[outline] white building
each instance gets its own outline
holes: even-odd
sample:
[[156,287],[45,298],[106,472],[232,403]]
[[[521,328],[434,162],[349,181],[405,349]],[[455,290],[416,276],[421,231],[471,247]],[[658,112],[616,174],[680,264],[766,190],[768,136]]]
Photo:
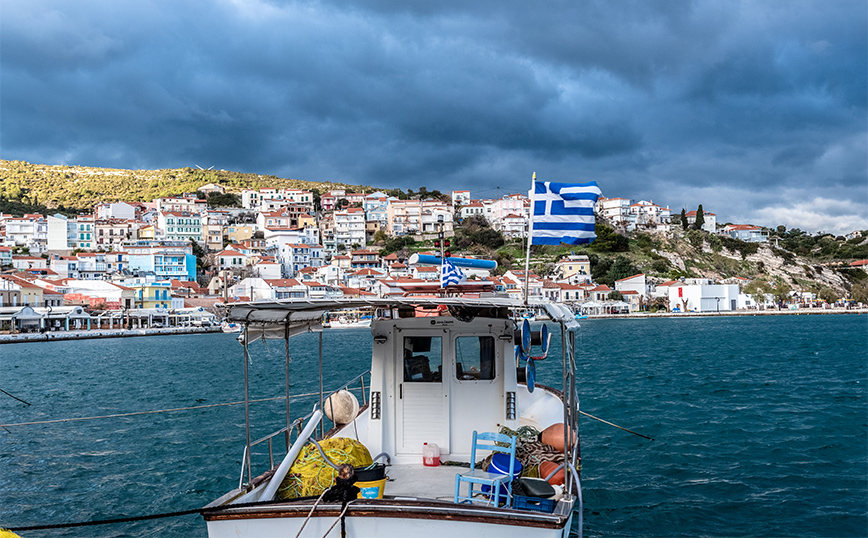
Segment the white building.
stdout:
[[636,229],[653,231],[658,230],[667,230],[670,224],[671,218],[671,213],[670,208],[661,206],[650,201],[642,200],[629,206],[629,212],[628,216],[629,222],[627,229],[631,231]]
[[738,308],[739,294],[738,284],[679,284],[670,286],[669,291],[669,307],[672,312],[721,312],[734,311]]
[[468,190],[462,190],[460,191],[452,191],[451,195],[453,207],[456,208],[466,205],[471,202],[470,191]]
[[195,197],[167,197],[154,200],[157,212],[172,212],[200,213],[207,210],[207,201],[203,199],[199,199]]
[[114,203],[100,203],[95,206],[94,212],[96,219],[115,219],[134,220],[136,216],[135,206],[133,206],[124,202],[116,202]]
[[75,248],[86,250],[89,250],[95,247],[94,224],[94,220],[93,216],[87,215],[81,215],[76,219],[77,235]]
[[363,205],[365,212],[367,221],[375,221],[379,222],[381,228],[386,228],[388,220],[388,206],[391,201],[397,199],[393,197],[388,197],[385,193],[377,192],[366,196]]
[[320,245],[310,245],[303,243],[295,244],[282,244],[277,246],[276,252],[276,256],[282,268],[283,277],[292,278],[300,271],[308,267],[318,268],[324,266],[324,248]]
[[[703,218],[704,222],[702,229],[711,233],[716,233],[716,215],[707,211],[703,211]],[[695,223],[697,216],[697,211],[690,211],[685,214],[689,226]]]
[[216,259],[219,269],[243,269],[247,264],[247,256],[240,252],[228,249],[220,252],[216,255]]
[[163,232],[163,239],[170,241],[188,241],[191,239],[198,241],[202,241],[202,219],[199,214],[184,211],[180,212],[159,212],[157,226]]
[[494,223],[493,228],[499,231],[507,238],[513,238],[526,237],[528,226],[528,220],[524,215],[510,214],[499,219]]
[[73,220],[59,214],[47,217],[47,249],[55,251],[69,250],[74,249],[77,242],[77,223]]
[[336,250],[362,248],[366,247],[366,218],[364,208],[349,207],[343,210],[334,210],[335,246]]
[[627,291],[632,291],[637,293],[641,297],[647,298],[650,296],[649,287],[647,283],[645,274],[638,274],[623,279],[615,280],[615,290],[623,293]]
[[501,219],[514,216],[522,216],[529,219],[530,211],[529,201],[526,196],[519,194],[512,194],[496,200],[487,200],[483,202],[485,209],[484,214],[490,225],[496,229],[501,229]]
[[460,207],[460,218],[463,220],[469,217],[477,215],[485,216],[485,207],[483,203],[477,200],[473,200]]
[[41,214],[26,214],[22,217],[18,218],[8,218],[5,220],[6,228],[6,236],[19,246],[25,246],[29,248],[32,253],[42,252],[46,248],[48,239],[48,227],[46,219]]
[[634,201],[623,198],[610,198],[600,197],[597,202],[595,208],[595,212],[599,215],[606,218],[616,226],[626,226],[630,220],[630,207]]
[[747,242],[768,242],[768,232],[764,230],[759,226],[739,224],[731,224],[724,227],[722,231],[722,234]]
[[250,266],[253,274],[254,274],[263,279],[278,279],[282,278],[282,267],[280,263],[271,261],[262,260]]
[[290,205],[297,205],[304,206],[306,212],[313,212],[314,208],[313,197],[313,193],[309,191],[298,189],[285,189],[263,188],[258,190],[246,189],[241,191],[242,206],[246,209],[261,210],[266,209],[271,210]]
[[450,206],[439,200],[431,199],[427,200],[394,200],[389,205],[387,226],[386,233],[392,236],[439,233],[441,222],[445,236],[450,238],[453,234],[453,212]]

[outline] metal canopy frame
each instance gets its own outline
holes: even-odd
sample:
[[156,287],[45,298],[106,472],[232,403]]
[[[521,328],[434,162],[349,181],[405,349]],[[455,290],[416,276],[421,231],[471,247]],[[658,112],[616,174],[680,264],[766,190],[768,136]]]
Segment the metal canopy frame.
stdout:
[[[572,310],[563,305],[543,302],[533,302],[529,304],[519,300],[504,298],[424,298],[403,297],[399,298],[362,298],[307,300],[291,299],[275,301],[236,303],[228,305],[227,321],[243,323],[245,420],[247,443],[246,451],[248,483],[252,481],[250,455],[251,440],[250,436],[248,363],[249,359],[248,344],[259,339],[284,339],[287,436],[290,428],[289,362],[291,362],[289,340],[293,336],[310,332],[318,332],[319,362],[319,402],[323,401],[322,358],[322,320],[329,310],[352,308],[379,308],[383,309],[448,306],[475,308],[500,308],[519,311],[532,307],[545,311],[552,321],[560,324],[562,340],[562,373],[565,429],[564,436],[565,475],[567,492],[578,494],[580,515],[582,507],[581,488],[575,465],[577,460],[579,443],[570,444],[570,435],[578,436],[579,402],[576,382],[575,335],[579,325]],[[320,434],[324,433],[320,424]]]

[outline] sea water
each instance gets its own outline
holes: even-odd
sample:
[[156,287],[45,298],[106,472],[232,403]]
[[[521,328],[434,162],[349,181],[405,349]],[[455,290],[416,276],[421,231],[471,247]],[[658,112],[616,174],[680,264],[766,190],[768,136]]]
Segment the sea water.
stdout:
[[[651,437],[653,442],[586,417],[580,423],[585,536],[868,536],[868,370],[868,315],[585,320],[577,336],[577,375],[582,411]],[[0,428],[0,526],[15,527],[146,515],[202,507],[238,484],[244,440],[244,405],[232,405],[136,416]],[[243,399],[243,357],[234,335],[216,334],[0,345],[0,388],[32,405],[28,406],[0,393],[0,423],[8,424],[229,403]],[[369,368],[370,336],[364,329],[324,332],[324,387],[332,389]],[[132,523],[23,533],[26,537],[71,536],[106,537],[123,536],[206,537],[205,523],[197,515]],[[284,344],[252,344],[249,366],[252,399],[279,396],[284,392]],[[303,335],[290,341],[293,395],[318,391],[317,335]],[[283,401],[253,404],[254,440],[284,425]],[[554,345],[548,359],[537,364],[537,378],[544,384],[560,386],[560,349]],[[315,398],[293,400],[293,414],[307,414]]]

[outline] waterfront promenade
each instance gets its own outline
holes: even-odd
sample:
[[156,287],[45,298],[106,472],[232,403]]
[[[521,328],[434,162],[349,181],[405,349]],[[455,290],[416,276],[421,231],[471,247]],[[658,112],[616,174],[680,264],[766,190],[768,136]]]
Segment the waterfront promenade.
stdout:
[[[0,334],[0,344],[17,343],[91,339],[100,338],[115,338],[164,335],[189,334],[220,333],[222,329],[218,326],[213,327],[176,327],[164,328],[96,330],[84,330],[42,333]],[[824,309],[820,308],[813,309],[783,310],[744,310],[725,312],[660,312],[656,313],[642,312],[615,314],[595,314],[582,319],[633,319],[720,317],[800,315],[868,314],[868,308],[855,309],[835,308]]]
[[620,319],[675,318],[720,317],[757,316],[800,315],[864,314],[868,314],[868,307],[864,308],[830,308],[826,309],[816,308],[791,310],[787,309],[775,310],[771,309],[763,310],[743,310],[719,312],[659,312],[655,313],[645,312],[638,312],[615,314],[598,314],[588,315],[586,319]]
[[0,344],[55,341],[76,340],[103,338],[116,338],[167,335],[217,333],[223,332],[219,326],[213,327],[181,327],[159,328],[127,329],[105,329],[83,330],[63,331],[40,333],[0,334]]

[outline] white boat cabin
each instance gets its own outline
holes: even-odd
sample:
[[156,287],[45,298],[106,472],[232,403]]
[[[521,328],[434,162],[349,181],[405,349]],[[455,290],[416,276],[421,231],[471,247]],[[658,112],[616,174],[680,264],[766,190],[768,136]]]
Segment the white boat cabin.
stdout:
[[502,425],[516,430],[519,425],[516,403],[517,383],[512,321],[505,319],[479,318],[464,322],[452,317],[421,317],[396,320],[374,321],[371,328],[374,340],[371,366],[370,413],[363,414],[366,423],[346,428],[338,435],[353,436],[358,430],[359,438],[373,454],[389,453],[394,463],[420,462],[424,443],[435,444],[440,448],[441,458],[468,462],[473,431],[498,431]]

